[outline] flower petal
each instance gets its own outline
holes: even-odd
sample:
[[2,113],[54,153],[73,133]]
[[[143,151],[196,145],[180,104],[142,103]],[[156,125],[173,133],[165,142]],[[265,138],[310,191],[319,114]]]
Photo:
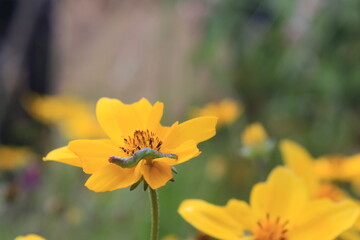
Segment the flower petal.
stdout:
[[68,146],[70,150],[80,157],[83,162],[83,168],[84,172],[89,173],[93,173],[110,163],[108,160],[110,156],[118,156],[123,157],[124,153],[117,146],[114,142],[108,139],[99,139],[97,140],[75,140],[70,142]]
[[93,191],[98,192],[112,191],[117,189],[124,188],[130,186],[136,182],[140,179],[141,175],[136,173],[135,168],[123,168],[114,164],[108,164],[95,173],[89,178],[85,184],[86,187]]
[[240,225],[244,227],[244,229],[250,230],[255,228],[256,223],[255,218],[252,211],[250,207],[246,202],[235,199],[230,199],[227,204],[225,208],[229,215],[233,217],[236,221],[240,223]]
[[151,110],[151,104],[144,98],[137,102],[133,104],[127,105],[116,99],[105,98],[101,98],[97,103],[96,109],[96,113],[98,121],[103,129],[109,137],[121,145],[123,142],[123,138],[128,136],[132,136],[135,130],[144,130]]
[[305,206],[295,223],[294,229],[290,233],[289,239],[296,240],[310,239],[323,240],[331,240],[336,238],[340,234],[352,226],[359,215],[359,208],[354,202],[346,201],[339,203],[334,203],[326,199],[321,199],[323,200],[312,201]]
[[227,211],[226,207],[218,206],[208,203],[202,200],[190,199],[182,202],[178,210],[179,214],[189,223],[199,230],[213,237],[221,239],[239,239],[243,232],[243,228]]
[[270,174],[267,181],[264,183],[259,183],[254,186],[251,193],[250,204],[258,220],[269,214],[271,216],[279,216],[287,220],[291,221],[301,209],[307,200],[308,196],[306,186],[303,181],[299,178],[291,171],[283,167],[276,167]]
[[288,140],[284,140],[280,142],[280,150],[282,154],[283,160],[288,167],[294,171],[296,175],[303,179],[307,185],[310,193],[313,197],[315,195],[318,189],[319,185],[319,180],[315,172],[314,168],[313,159],[309,153],[301,146],[293,141]]
[[159,138],[160,139],[166,139],[169,134],[176,128],[177,128],[179,124],[180,123],[176,122],[174,123],[170,126],[169,127],[167,126],[160,126],[155,130],[154,131]]
[[169,154],[172,153],[177,155],[178,157],[177,161],[173,164],[170,165],[172,165],[179,164],[187,161],[193,158],[198,156],[201,153],[197,147],[195,141],[191,140],[189,141],[187,141],[175,149],[165,149],[164,152]]
[[15,240],[44,240],[46,239],[35,234],[29,234],[25,236],[19,236],[14,239]]
[[48,153],[43,159],[45,161],[56,161],[79,167],[82,167],[82,162],[78,156],[76,154],[69,150],[68,146],[66,146],[54,150]]
[[147,125],[146,123],[147,129],[148,129],[153,132],[157,132],[159,128],[160,127],[161,127],[160,121],[163,115],[164,104],[160,102],[156,102],[152,108],[148,118],[147,121]]
[[353,179],[359,177],[360,173],[360,154],[356,154],[347,158],[344,162],[343,167],[343,175],[344,179],[352,180]]
[[173,177],[171,167],[167,164],[163,162],[159,161],[153,161],[152,164],[147,164],[145,160],[144,160],[137,164],[142,164],[141,167],[141,172],[143,175],[145,180],[149,185],[152,189],[156,189],[162,186],[163,186]]
[[175,162],[178,160],[170,158],[163,157],[165,158],[157,158],[152,161],[154,162],[158,162],[167,163],[165,164],[172,166],[170,165],[174,165],[178,162]]
[[197,143],[204,141],[214,136],[216,132],[216,128],[217,118],[212,116],[208,117],[201,117],[189,120],[177,126],[167,137],[164,141],[163,148],[175,148],[189,140],[193,140]]

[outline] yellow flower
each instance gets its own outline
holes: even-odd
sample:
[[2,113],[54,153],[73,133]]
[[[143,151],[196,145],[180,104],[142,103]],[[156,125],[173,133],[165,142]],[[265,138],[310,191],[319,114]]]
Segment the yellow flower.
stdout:
[[29,234],[25,236],[19,236],[14,239],[15,240],[47,240],[37,235],[33,234]]
[[180,206],[178,211],[183,218],[195,227],[207,234],[219,239],[244,240],[332,240],[344,231],[352,226],[359,215],[359,209],[355,204],[350,201],[346,201],[339,203],[335,203],[326,199],[316,200],[310,200],[305,183],[291,171],[282,167],[278,167],[272,171],[266,182],[256,184],[253,188],[251,193],[249,206],[246,202],[232,199],[228,202],[226,206],[216,206],[201,200],[185,200]]
[[70,96],[59,95],[57,96],[46,96],[32,95],[26,100],[25,109],[36,119],[46,124],[54,124],[58,125],[61,131],[67,139],[80,138],[91,138],[104,136],[103,132],[97,123],[96,119],[89,104],[83,100]]
[[2,170],[9,171],[24,166],[28,160],[32,157],[33,153],[28,149],[29,148],[23,147],[3,146],[5,145],[1,146],[0,147],[0,169]]
[[296,174],[304,180],[308,187],[311,196],[313,197],[317,195],[320,190],[320,180],[314,171],[313,158],[303,147],[296,143],[292,141],[288,140],[282,140],[279,145],[283,160],[286,166],[293,170]]
[[243,111],[243,107],[237,102],[231,99],[223,99],[223,100],[217,103],[210,103],[206,105],[206,106],[202,108],[198,108],[196,107],[192,109],[192,116],[198,117],[203,116],[216,116],[218,119],[218,127],[226,125],[230,125],[232,123],[241,115]]
[[85,184],[88,188],[96,192],[110,191],[130,186],[144,179],[149,186],[153,189],[159,188],[172,179],[172,166],[185,162],[197,156],[201,153],[197,147],[198,143],[206,140],[215,135],[216,117],[202,117],[193,119],[180,124],[176,123],[169,127],[165,127],[160,124],[163,112],[163,103],[157,102],[153,106],[144,98],[133,104],[127,105],[115,99],[102,98],[97,102],[96,115],[99,123],[108,136],[108,139],[88,140],[76,140],[69,142],[68,146],[53,150],[43,160],[53,160],[77,166],[82,167],[85,173],[92,174]]
[[212,182],[216,182],[220,180],[226,174],[228,166],[227,165],[228,160],[224,157],[220,155],[215,155],[217,156],[214,156],[207,161],[205,168],[205,172],[208,177]]
[[[340,202],[344,201],[349,200],[356,202],[356,200],[352,199],[348,194],[338,187],[331,183],[322,180],[321,177],[316,170],[316,162],[312,156],[301,146],[293,141],[288,140],[284,140],[280,142],[280,150],[282,154],[285,164],[295,172],[298,176],[304,180],[309,190],[310,197],[314,199],[329,199],[334,202]],[[360,231],[360,218],[358,218],[354,226],[350,230],[343,234],[341,234],[341,239],[353,239],[348,237],[354,235],[354,232]]]
[[304,180],[308,187],[310,193],[312,197],[317,198],[328,198],[334,201],[339,201],[348,198],[347,194],[339,188],[329,182],[324,182],[315,170],[315,165],[316,161],[314,159],[303,147],[296,143],[292,141],[288,140],[284,140],[280,142],[280,150],[282,154],[284,163],[296,173],[300,177]]
[[241,140],[244,145],[252,147],[254,146],[258,146],[263,144],[267,141],[268,137],[266,132],[263,126],[259,123],[254,123],[248,126],[247,126],[241,136]]
[[246,127],[240,137],[241,137],[242,146],[240,150],[240,154],[245,157],[256,160],[263,159],[267,159],[268,155],[274,146],[274,142],[268,138],[267,134],[264,128],[261,124],[256,122],[257,123],[253,123]]
[[315,171],[322,179],[329,180],[347,181],[350,182],[355,179],[355,180],[359,178],[360,174],[360,153],[349,157],[341,155],[334,155],[324,156],[317,159],[314,163]]
[[168,235],[164,237],[163,236],[162,240],[179,240],[179,238],[174,235]]

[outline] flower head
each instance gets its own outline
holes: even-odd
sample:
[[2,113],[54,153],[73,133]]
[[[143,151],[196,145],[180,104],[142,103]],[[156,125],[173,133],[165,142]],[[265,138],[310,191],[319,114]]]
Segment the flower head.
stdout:
[[179,238],[174,235],[168,235],[164,237],[163,236],[162,240],[179,240]]
[[304,180],[309,190],[311,197],[316,198],[328,198],[334,201],[338,201],[343,200],[348,198],[347,194],[338,187],[329,182],[322,181],[321,177],[316,171],[315,164],[316,162],[312,156],[303,147],[296,143],[292,141],[288,140],[282,140],[280,143],[280,150],[282,154],[285,164],[295,172],[298,176]]
[[[292,141],[288,140],[283,140],[280,144],[280,150],[283,156],[283,159],[286,165],[292,169],[299,177],[303,179],[307,186],[310,194],[310,197],[314,199],[328,199],[334,202],[341,202],[349,200],[359,205],[356,200],[352,199],[347,193],[340,188],[329,181],[324,181],[318,171],[320,171],[319,167],[325,167],[325,171],[321,169],[321,173],[322,172],[332,173],[335,177],[335,169],[329,171],[328,165],[323,166],[324,163],[327,163],[325,159],[321,160],[322,161],[320,165],[317,165],[314,159],[303,147],[296,143]],[[354,232],[358,232],[360,229],[360,218],[358,218],[352,228],[346,232],[341,234],[341,239],[353,239],[349,236]],[[339,166],[339,172],[342,173],[344,172]],[[334,158],[333,161],[339,161],[339,158]]]
[[154,189],[161,187],[173,178],[172,174],[173,166],[189,160],[200,154],[197,144],[210,138],[215,135],[216,117],[202,117],[193,119],[180,124],[176,123],[169,127],[162,126],[160,122],[163,112],[163,103],[158,102],[152,105],[144,98],[133,104],[127,105],[116,99],[102,98],[97,102],[96,115],[99,123],[104,131],[108,135],[109,139],[87,140],[75,140],[70,142],[68,146],[57,149],[49,153],[43,160],[53,160],[81,167],[87,173],[92,175],[85,184],[89,189],[98,192],[109,191],[130,186],[144,179],[149,186]]
[[267,134],[262,124],[255,122],[246,127],[242,134],[241,135],[241,141],[243,145],[240,150],[241,155],[246,157],[255,158],[253,159],[262,158],[268,155],[273,148],[274,146],[274,142],[270,139],[269,139]]
[[228,125],[232,123],[241,115],[243,111],[243,107],[237,102],[231,99],[223,99],[223,100],[217,103],[210,103],[205,106],[202,108],[198,108],[196,107],[192,109],[192,115],[196,117],[205,116],[216,116],[218,119],[218,124],[219,128],[221,126]]
[[2,145],[4,146],[0,146],[0,170],[9,171],[14,170],[17,168],[24,166],[29,159],[33,156],[33,154],[30,149],[29,149],[25,147],[20,147],[8,146]]
[[259,123],[252,123],[245,129],[241,136],[241,140],[244,145],[249,146],[257,146],[265,143],[268,138],[267,134],[263,126]]
[[252,189],[249,206],[246,202],[233,199],[229,200],[226,206],[217,206],[201,200],[185,200],[180,206],[178,211],[183,218],[199,230],[216,238],[222,239],[243,240],[255,239],[258,240],[302,240],[306,239],[315,240],[331,240],[338,236],[339,234],[352,226],[359,214],[359,209],[355,204],[350,201],[346,201],[339,203],[335,203],[326,199],[314,200],[309,199],[306,186],[303,181],[299,178],[291,171],[282,167],[278,167],[273,170],[266,182],[256,184]]
[[25,108],[34,118],[46,124],[54,124],[59,127],[63,135],[69,139],[78,138],[86,138],[101,137],[105,135],[98,125],[94,114],[92,113],[90,105],[85,101],[72,96],[59,95],[49,96],[32,95],[26,100]]
[[45,240],[45,239],[35,234],[29,234],[25,236],[19,236],[14,239],[15,240]]
[[205,166],[205,172],[207,176],[212,182],[216,182],[220,180],[225,176],[228,169],[227,163],[228,163],[227,159],[224,156],[220,155],[216,155],[208,159],[208,160]]
[[315,172],[318,174],[320,178],[327,180],[334,180],[351,182],[353,180],[357,180],[360,175],[360,154],[356,154],[351,156],[337,155],[331,155],[323,156],[317,159],[314,163]]

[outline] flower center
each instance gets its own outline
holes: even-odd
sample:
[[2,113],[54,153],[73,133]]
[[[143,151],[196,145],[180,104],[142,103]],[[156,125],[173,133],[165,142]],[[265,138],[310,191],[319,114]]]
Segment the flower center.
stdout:
[[134,133],[133,137],[124,138],[124,146],[119,147],[127,156],[127,158],[120,157],[114,156],[109,157],[109,162],[117,165],[124,168],[131,168],[136,166],[139,161],[145,159],[147,164],[151,165],[153,159],[161,158],[165,158],[178,159],[178,156],[175,154],[165,154],[160,151],[162,145],[162,141],[157,137],[155,133],[151,132],[148,130],[144,131],[136,130]]
[[282,222],[280,218],[279,217],[272,219],[271,219],[269,214],[267,214],[265,219],[263,219],[257,222],[257,227],[254,233],[254,239],[257,240],[289,240],[288,235],[288,231],[287,226],[289,222],[287,220]]
[[156,135],[156,134],[147,130],[146,131],[136,130],[133,136],[129,136],[126,138],[124,138],[124,146],[119,148],[128,156],[132,156],[135,152],[140,150],[144,148],[150,148],[159,152],[162,144],[162,142]]

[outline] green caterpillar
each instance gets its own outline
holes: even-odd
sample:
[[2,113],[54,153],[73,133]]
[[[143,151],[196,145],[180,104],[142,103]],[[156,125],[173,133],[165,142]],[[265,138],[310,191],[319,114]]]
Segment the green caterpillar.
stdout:
[[135,166],[140,160],[145,159],[149,159],[164,158],[178,159],[178,156],[175,154],[164,154],[160,152],[150,148],[143,148],[143,149],[136,151],[131,157],[127,158],[123,158],[115,156],[111,156],[109,159],[109,162],[120,166],[124,168],[131,168]]

